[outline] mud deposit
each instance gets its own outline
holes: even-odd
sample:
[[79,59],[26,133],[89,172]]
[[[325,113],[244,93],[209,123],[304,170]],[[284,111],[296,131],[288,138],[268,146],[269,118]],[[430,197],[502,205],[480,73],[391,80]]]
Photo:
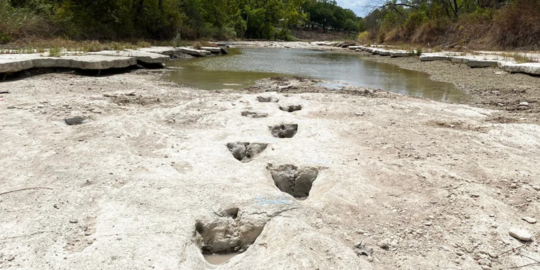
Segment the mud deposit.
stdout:
[[394,58],[374,56],[362,53],[363,59],[370,61],[394,64],[404,69],[424,72],[430,75],[430,79],[442,82],[452,83],[462,90],[468,93],[470,98],[466,103],[476,106],[495,110],[504,111],[504,113],[497,114],[492,118],[493,122],[502,123],[540,123],[540,77],[533,76],[522,74],[510,74],[498,68],[493,67],[487,68],[470,68],[464,64],[458,64],[444,61],[422,62],[417,58]]
[[[534,220],[540,218],[540,127],[535,124],[493,122],[494,117],[513,117],[511,112],[436,102],[358,87],[330,91],[311,79],[278,78],[262,80],[249,89],[212,92],[182,87],[162,80],[165,71],[141,70],[135,72],[101,77],[89,77],[70,74],[46,74],[0,84],[9,93],[0,96],[0,269],[232,269],[239,270],[296,269],[509,269],[540,261],[537,238],[540,230]],[[266,149],[242,163],[228,147],[229,143],[243,161],[251,143],[266,144]],[[222,256],[237,255],[218,265],[212,265],[204,256],[215,254]],[[292,112],[279,109],[283,101],[302,105],[302,109]],[[241,115],[247,111],[268,113],[267,117],[257,119]],[[76,117],[85,119],[80,125],[68,125],[65,120]],[[304,168],[317,168],[306,178]],[[278,171],[273,177],[269,164]],[[304,201],[293,196],[308,196]]]

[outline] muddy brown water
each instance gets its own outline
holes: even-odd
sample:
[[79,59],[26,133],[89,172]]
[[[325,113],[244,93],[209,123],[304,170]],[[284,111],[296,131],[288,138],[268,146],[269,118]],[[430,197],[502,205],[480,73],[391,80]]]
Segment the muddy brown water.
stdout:
[[343,86],[360,86],[389,91],[405,95],[421,97],[439,101],[463,103],[470,98],[465,92],[456,88],[453,84],[433,81],[425,73],[401,69],[395,65],[364,60],[361,56],[356,54],[298,49],[282,49],[246,48],[244,49],[229,49],[230,55],[215,57],[197,58],[172,62],[173,66],[180,68],[170,74],[170,79],[179,83],[206,90],[214,90],[227,88],[240,89],[254,84],[256,80],[276,76],[305,76],[330,81],[322,85],[332,88],[339,88]]
[[222,264],[226,262],[235,256],[239,254],[236,253],[232,253],[234,254],[218,254],[208,255],[204,255],[204,257],[210,264],[217,265]]

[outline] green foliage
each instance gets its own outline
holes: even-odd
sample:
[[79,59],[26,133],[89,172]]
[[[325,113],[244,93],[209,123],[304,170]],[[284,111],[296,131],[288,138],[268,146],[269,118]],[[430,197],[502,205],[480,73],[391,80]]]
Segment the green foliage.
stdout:
[[413,34],[416,29],[420,27],[423,23],[427,21],[428,19],[427,15],[424,12],[416,11],[409,14],[403,25],[403,29],[404,33],[405,36],[409,36]]
[[364,21],[351,10],[341,8],[343,7],[338,6],[335,0],[306,0],[302,7],[306,11],[307,25],[313,28],[317,27],[325,31],[329,29],[336,30],[342,30],[357,33],[364,29]]
[[[31,34],[53,37],[59,35],[74,39],[97,40],[113,40],[139,38],[158,40],[171,40],[177,44],[181,43],[180,35],[183,39],[230,39],[239,37],[272,39],[277,38],[291,39],[288,28],[306,21],[308,16],[304,8],[305,2],[319,0],[0,0],[0,42],[5,42]],[[359,27],[353,25],[357,18],[351,24],[347,19],[347,13],[343,12],[343,26],[347,22],[347,28],[354,30]],[[277,31],[276,28],[285,29]]]
[[49,50],[49,56],[52,57],[57,57],[61,56],[62,49],[58,47],[54,47],[50,49]]
[[7,0],[0,0],[0,45],[22,37],[31,35],[35,36],[39,36],[44,32],[48,32],[50,26],[44,19],[34,13],[28,8],[16,8],[10,5]]

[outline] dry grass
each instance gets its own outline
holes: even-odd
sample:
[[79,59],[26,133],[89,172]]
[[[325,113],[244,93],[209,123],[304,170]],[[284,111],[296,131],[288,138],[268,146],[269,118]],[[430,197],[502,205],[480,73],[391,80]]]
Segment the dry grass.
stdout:
[[527,55],[527,53],[523,54],[515,52],[513,53],[503,53],[502,55],[504,59],[512,59],[517,63],[527,63],[536,62],[534,58],[530,55]]
[[538,18],[540,18],[540,1],[536,0],[517,0],[512,4],[502,8],[495,18],[497,29],[497,37],[496,39],[499,45],[506,48],[513,47],[521,47],[540,46],[540,23],[538,23]]
[[207,41],[197,41],[192,43],[187,41],[182,41],[177,44],[172,44],[172,41],[150,42],[146,41],[128,42],[102,42],[93,40],[87,41],[77,41],[60,38],[55,38],[53,39],[37,39],[25,40],[23,39],[0,46],[0,54],[19,54],[42,53],[46,52],[48,50],[54,50],[57,48],[62,48],[62,50],[81,53],[94,52],[106,50],[120,51],[128,49],[135,49],[153,46],[169,46],[173,45],[178,46],[191,46],[198,49],[205,47],[215,47],[216,45]]
[[207,41],[198,41],[194,42],[191,46],[196,49],[200,49],[199,50],[203,47],[215,47],[216,45]]
[[140,41],[135,44],[130,42],[110,42],[88,41],[76,41],[59,38],[53,39],[44,39],[24,40],[20,40],[2,46],[0,53],[42,53],[51,48],[61,48],[67,51],[84,53],[89,52],[94,52],[106,50],[112,50],[119,51],[127,49],[134,49],[151,46],[150,42]]

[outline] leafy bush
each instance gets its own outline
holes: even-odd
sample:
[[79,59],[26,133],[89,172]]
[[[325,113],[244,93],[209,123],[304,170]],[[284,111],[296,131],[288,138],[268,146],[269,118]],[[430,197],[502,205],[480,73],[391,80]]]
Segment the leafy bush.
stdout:
[[370,33],[367,31],[363,31],[365,32],[361,32],[358,36],[357,41],[360,43],[369,43],[370,39],[369,40]]
[[24,8],[15,8],[9,5],[8,1],[0,0],[0,44],[4,44],[16,39],[28,36],[44,37],[52,34],[53,30],[50,24],[42,17],[31,12],[30,9]]
[[421,12],[414,12],[410,13],[405,22],[403,26],[404,35],[407,37],[412,35],[422,24],[428,20],[428,18],[425,13]]

